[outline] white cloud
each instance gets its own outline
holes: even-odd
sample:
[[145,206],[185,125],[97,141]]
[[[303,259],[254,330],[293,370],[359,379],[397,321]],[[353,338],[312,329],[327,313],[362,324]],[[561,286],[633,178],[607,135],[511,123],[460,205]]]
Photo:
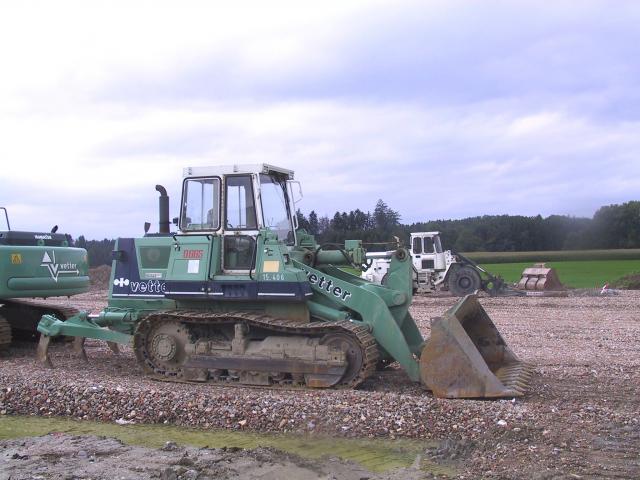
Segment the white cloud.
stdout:
[[636,26],[640,11],[634,3],[620,2],[614,11],[606,2],[583,2],[578,12],[570,1],[543,8],[535,2],[512,5],[455,1],[393,3],[323,2],[313,7],[302,3],[119,2],[100,5],[83,2],[27,3],[0,6],[0,133],[0,204],[9,206],[15,228],[48,228],[49,223],[60,223],[63,230],[92,237],[140,234],[144,220],[156,221],[154,184],[166,185],[175,205],[184,165],[267,162],[295,169],[306,193],[302,209],[331,215],[335,210],[372,209],[380,197],[409,221],[498,213],[590,215],[600,205],[634,199],[640,186],[640,100],[636,88],[640,74],[633,53],[640,41]]

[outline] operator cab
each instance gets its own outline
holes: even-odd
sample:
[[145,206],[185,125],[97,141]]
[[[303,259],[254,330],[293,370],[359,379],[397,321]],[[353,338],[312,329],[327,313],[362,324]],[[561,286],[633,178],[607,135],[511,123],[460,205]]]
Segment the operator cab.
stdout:
[[222,236],[222,266],[224,273],[245,272],[252,268],[255,259],[256,238],[261,229],[267,229],[275,233],[280,241],[288,245],[295,244],[295,222],[289,186],[294,177],[293,171],[265,164],[207,167],[190,167],[184,169],[181,206],[178,226],[182,234],[209,234]]
[[56,233],[58,228],[57,226],[53,227],[50,232],[41,232],[21,231],[11,230],[7,209],[4,207],[0,207],[0,245],[25,246],[61,246],[66,247],[70,245],[71,241],[70,237],[65,234],[60,234]]
[[420,232],[411,234],[411,249],[413,262],[417,269],[440,270],[446,270],[446,262],[438,231],[432,232]]

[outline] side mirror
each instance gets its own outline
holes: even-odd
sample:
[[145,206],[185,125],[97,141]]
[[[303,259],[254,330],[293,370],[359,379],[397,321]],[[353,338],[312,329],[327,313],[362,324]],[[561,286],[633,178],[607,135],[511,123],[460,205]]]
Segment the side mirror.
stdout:
[[175,217],[172,219],[172,223],[177,226],[179,221],[179,217]]
[[150,228],[151,224],[149,222],[145,222],[144,225],[144,233],[147,234]]

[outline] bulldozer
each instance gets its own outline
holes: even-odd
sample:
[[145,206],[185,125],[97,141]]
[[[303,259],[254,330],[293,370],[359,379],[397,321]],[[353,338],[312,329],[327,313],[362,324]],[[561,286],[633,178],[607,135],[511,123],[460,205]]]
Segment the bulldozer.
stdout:
[[3,230],[0,230],[0,349],[4,350],[9,347],[14,337],[32,337],[36,335],[36,328],[43,314],[50,314],[64,320],[80,312],[76,308],[60,306],[43,301],[35,301],[31,299],[76,295],[88,291],[89,285],[87,254],[86,250],[70,246],[70,236],[57,232],[57,225],[48,232],[17,231],[11,229],[8,213],[6,207],[0,207],[4,221]]
[[85,359],[84,338],[108,341],[115,352],[117,344],[131,345],[141,370],[158,380],[283,388],[356,388],[380,369],[396,361],[412,381],[421,383],[440,398],[496,398],[522,396],[526,391],[533,367],[517,359],[474,294],[463,298],[441,316],[432,320],[431,336],[425,341],[409,311],[412,300],[412,262],[408,250],[399,247],[392,255],[385,285],[376,284],[344,271],[344,267],[362,269],[367,256],[360,240],[347,240],[342,246],[318,245],[314,237],[298,227],[295,212],[294,171],[266,164],[184,168],[179,216],[172,220],[178,231],[170,233],[166,189],[156,186],[160,194],[159,233],[147,234],[138,238],[118,238],[114,247],[108,306],[98,314],[88,315],[84,312],[62,321],[54,315],[44,315],[37,327],[41,334],[37,357],[42,364],[53,367],[49,349],[51,339],[60,335],[73,336],[76,352]]

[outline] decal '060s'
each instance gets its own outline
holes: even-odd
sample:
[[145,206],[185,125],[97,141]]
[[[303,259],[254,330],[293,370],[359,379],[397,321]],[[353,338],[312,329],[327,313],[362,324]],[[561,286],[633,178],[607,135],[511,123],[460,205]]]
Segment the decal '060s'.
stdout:
[[305,270],[308,280],[312,285],[325,291],[331,294],[338,299],[345,301],[352,296],[351,292],[339,286],[333,284],[333,281],[330,279],[327,280],[324,276],[313,273],[307,270]]

